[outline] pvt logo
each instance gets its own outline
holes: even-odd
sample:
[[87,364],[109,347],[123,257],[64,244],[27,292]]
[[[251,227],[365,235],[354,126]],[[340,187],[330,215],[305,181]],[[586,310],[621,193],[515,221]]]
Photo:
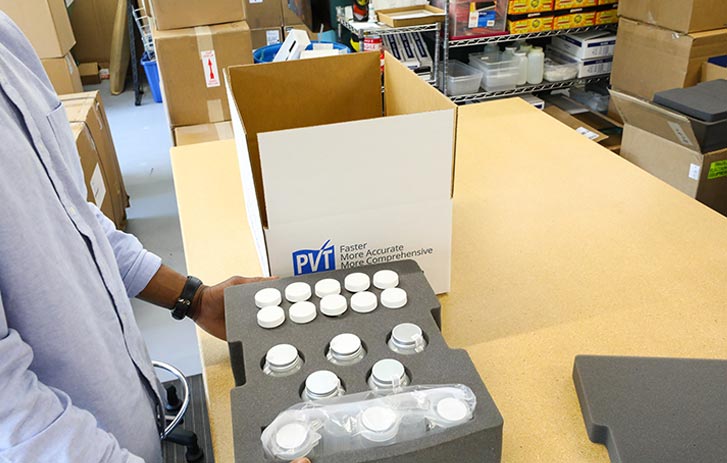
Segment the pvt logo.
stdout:
[[294,275],[310,274],[324,271],[335,270],[335,252],[334,245],[330,244],[330,239],[323,244],[320,249],[304,249],[296,251],[292,253],[293,263]]

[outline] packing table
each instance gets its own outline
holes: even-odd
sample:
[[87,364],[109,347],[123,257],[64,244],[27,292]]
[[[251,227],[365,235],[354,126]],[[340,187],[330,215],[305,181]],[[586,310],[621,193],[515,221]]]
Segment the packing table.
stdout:
[[[441,297],[444,335],[450,346],[467,349],[505,420],[502,462],[574,461],[608,463],[607,448],[589,442],[572,379],[574,357],[579,354],[724,358],[727,354],[727,220],[721,216],[520,100],[515,98],[459,108],[454,203],[452,285],[450,293]],[[172,148],[172,162],[188,271],[212,285],[235,274],[254,276],[261,272],[246,216],[234,141],[230,140]],[[216,462],[234,462],[229,391],[235,386],[226,344],[198,330]]]

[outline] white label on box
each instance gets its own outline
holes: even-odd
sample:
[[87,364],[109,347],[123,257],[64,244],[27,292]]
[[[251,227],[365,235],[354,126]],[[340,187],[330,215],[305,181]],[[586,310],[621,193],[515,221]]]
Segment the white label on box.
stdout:
[[90,185],[92,194],[96,205],[101,209],[106,193],[106,189],[103,180],[103,176],[100,169],[100,167],[97,163],[90,180]]
[[701,167],[695,164],[690,164],[689,177],[690,178],[694,180],[699,180],[701,171]]
[[201,59],[207,88],[218,87],[221,85],[219,72],[217,65],[215,51],[213,50],[201,51]]
[[681,126],[678,123],[669,121],[668,124],[670,126],[681,143],[686,146],[693,146],[692,142]]
[[591,140],[596,140],[599,136],[599,135],[589,130],[584,127],[580,127],[576,129],[577,130],[575,131]]
[[267,45],[269,45],[276,44],[281,42],[280,33],[280,31],[276,30],[270,30],[266,31],[266,41]]
[[256,4],[263,3],[263,0],[250,0],[249,3],[252,4]]
[[469,14],[468,27],[471,28],[476,28],[478,27],[479,17],[479,12],[475,10],[476,11],[471,11]]

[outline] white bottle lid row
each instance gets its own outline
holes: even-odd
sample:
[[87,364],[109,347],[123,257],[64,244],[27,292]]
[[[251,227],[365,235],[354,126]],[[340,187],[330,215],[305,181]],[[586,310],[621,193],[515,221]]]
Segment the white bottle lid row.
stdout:
[[299,324],[306,324],[311,322],[317,317],[317,310],[314,303],[307,301],[293,303],[289,309],[289,315],[292,322]]
[[278,306],[282,301],[282,296],[279,290],[272,288],[264,288],[256,293],[254,297],[256,306],[259,308],[262,308],[270,306]]
[[345,277],[344,282],[345,289],[352,293],[356,293],[368,290],[371,284],[370,277],[364,273],[357,272],[349,274]]
[[373,283],[376,288],[384,290],[397,287],[399,284],[399,278],[398,274],[394,271],[390,270],[382,270],[375,273],[373,277]]
[[373,293],[368,291],[363,291],[355,294],[351,297],[351,307],[353,311],[363,314],[373,312],[377,308],[378,304],[377,296]]
[[295,282],[288,285],[285,289],[285,297],[289,302],[294,303],[303,301],[307,301],[311,297],[312,293],[310,285],[304,282]]
[[273,329],[283,324],[286,318],[284,310],[278,306],[268,306],[261,309],[257,312],[257,322],[260,327],[267,329]]
[[384,307],[391,309],[398,309],[403,307],[408,303],[407,295],[406,291],[400,288],[389,288],[384,290],[381,294],[381,302]]
[[331,278],[327,278],[319,281],[315,285],[315,293],[317,297],[322,298],[332,295],[339,295],[341,292],[341,285],[339,281]]
[[346,312],[348,305],[347,299],[343,295],[337,294],[334,294],[323,297],[320,302],[320,310],[324,315],[332,317],[336,317],[341,315]]

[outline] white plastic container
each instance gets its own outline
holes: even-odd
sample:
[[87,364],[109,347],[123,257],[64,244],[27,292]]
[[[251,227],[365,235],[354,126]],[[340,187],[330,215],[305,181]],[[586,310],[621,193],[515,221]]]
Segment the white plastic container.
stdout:
[[335,336],[330,342],[327,357],[330,362],[337,365],[348,366],[358,363],[365,357],[366,353],[362,341],[357,335],[349,333],[346,333]]
[[519,51],[515,53],[516,61],[518,69],[518,77],[516,83],[517,86],[519,86],[527,84],[528,70],[528,59],[526,51]]
[[403,323],[396,326],[392,331],[391,336],[388,342],[388,346],[393,352],[404,355],[413,355],[421,352],[426,348],[427,343],[422,330],[419,326],[411,323]]
[[342,386],[340,378],[333,372],[326,370],[321,370],[312,373],[307,377],[304,390],[302,396],[303,400],[316,400],[337,397],[344,394],[344,390]]
[[519,73],[518,65],[514,55],[509,59],[503,53],[498,60],[493,60],[482,57],[474,59],[470,62],[471,66],[482,71],[482,78],[481,85],[487,92],[501,91],[514,89],[516,85]]
[[[482,71],[455,60],[450,60],[448,65],[447,84],[447,91],[448,95],[461,95],[475,93],[479,90],[482,77]],[[442,69],[439,74],[443,74]],[[446,66],[443,62],[442,66]]]
[[399,361],[392,359],[383,359],[374,364],[371,374],[368,381],[369,386],[372,390],[391,389],[406,386],[410,384],[410,379],[407,374],[404,365]]
[[541,84],[543,80],[544,65],[545,57],[542,47],[534,47],[528,55],[528,78],[527,80],[528,84],[535,85]]

